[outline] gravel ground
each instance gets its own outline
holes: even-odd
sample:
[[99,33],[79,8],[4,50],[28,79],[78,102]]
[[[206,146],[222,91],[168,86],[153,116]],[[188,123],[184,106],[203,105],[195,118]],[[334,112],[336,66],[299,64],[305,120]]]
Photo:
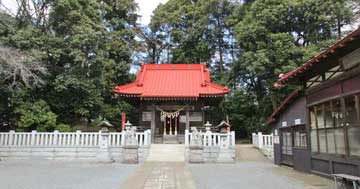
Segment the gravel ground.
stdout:
[[32,161],[17,161],[14,160],[10,161],[4,161],[0,162],[0,188],[3,189],[119,189],[121,184],[135,171],[138,165],[127,165],[115,163],[111,164],[103,164],[79,162],[63,162],[42,160]]

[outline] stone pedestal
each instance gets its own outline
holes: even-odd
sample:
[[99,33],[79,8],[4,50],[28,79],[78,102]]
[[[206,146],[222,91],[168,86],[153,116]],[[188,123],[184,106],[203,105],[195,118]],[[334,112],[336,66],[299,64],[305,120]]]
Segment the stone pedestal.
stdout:
[[232,148],[230,148],[229,140],[228,140],[227,136],[221,136],[220,139],[220,147],[219,154],[217,159],[217,163],[234,163],[234,149]]
[[138,154],[139,146],[137,145],[126,145],[125,147],[124,145],[123,152],[123,162],[121,163],[130,164],[138,164],[139,160]]
[[109,133],[107,132],[101,132],[100,137],[99,143],[100,147],[96,156],[96,160],[97,158],[98,162],[105,163],[110,163],[114,162],[113,158],[112,157],[109,145]]
[[189,149],[189,163],[204,163],[203,151],[203,147],[201,146],[190,146]]

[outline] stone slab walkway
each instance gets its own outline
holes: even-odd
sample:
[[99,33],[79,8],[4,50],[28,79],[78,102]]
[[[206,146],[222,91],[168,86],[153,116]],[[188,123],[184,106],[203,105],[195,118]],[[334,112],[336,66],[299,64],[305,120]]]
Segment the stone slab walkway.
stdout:
[[146,162],[141,166],[139,167],[135,173],[128,179],[125,182],[120,188],[123,189],[176,189],[174,188],[183,189],[194,189],[196,188],[190,172],[186,167],[184,162]]

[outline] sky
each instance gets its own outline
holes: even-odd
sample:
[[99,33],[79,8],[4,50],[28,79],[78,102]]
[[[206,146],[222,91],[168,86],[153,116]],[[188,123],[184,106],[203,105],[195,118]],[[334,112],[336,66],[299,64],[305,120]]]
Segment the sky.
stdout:
[[[169,0],[135,0],[136,4],[137,3],[139,8],[138,13],[141,17],[141,18],[137,21],[143,25],[146,25],[150,23],[152,13],[155,8],[161,3],[165,3]],[[5,7],[10,11],[15,14],[17,6],[16,0],[0,0]],[[0,7],[1,8],[3,8],[4,7]]]
[[141,25],[146,25],[150,23],[152,13],[155,8],[161,3],[163,4],[167,2],[169,0],[135,0],[138,4],[139,9],[140,9],[138,13],[142,16],[139,20],[139,23],[143,24]]

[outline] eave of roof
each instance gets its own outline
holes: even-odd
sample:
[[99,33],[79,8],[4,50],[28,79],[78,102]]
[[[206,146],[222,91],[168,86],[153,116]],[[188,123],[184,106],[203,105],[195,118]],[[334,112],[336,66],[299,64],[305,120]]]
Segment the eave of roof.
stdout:
[[358,28],[358,29],[352,32],[329,47],[328,49],[324,50],[317,55],[312,58],[299,67],[287,73],[282,75],[274,85],[277,88],[282,85],[285,85],[306,72],[306,71],[310,69],[315,65],[321,62],[321,59],[327,57],[331,54],[332,54],[337,50],[345,46],[347,42],[354,40],[354,36],[360,35],[360,28]]
[[301,94],[301,90],[295,90],[289,95],[285,98],[285,99],[279,106],[267,119],[266,124],[269,125],[275,122],[277,117],[278,117],[280,113],[286,109],[291,103],[292,102]]

